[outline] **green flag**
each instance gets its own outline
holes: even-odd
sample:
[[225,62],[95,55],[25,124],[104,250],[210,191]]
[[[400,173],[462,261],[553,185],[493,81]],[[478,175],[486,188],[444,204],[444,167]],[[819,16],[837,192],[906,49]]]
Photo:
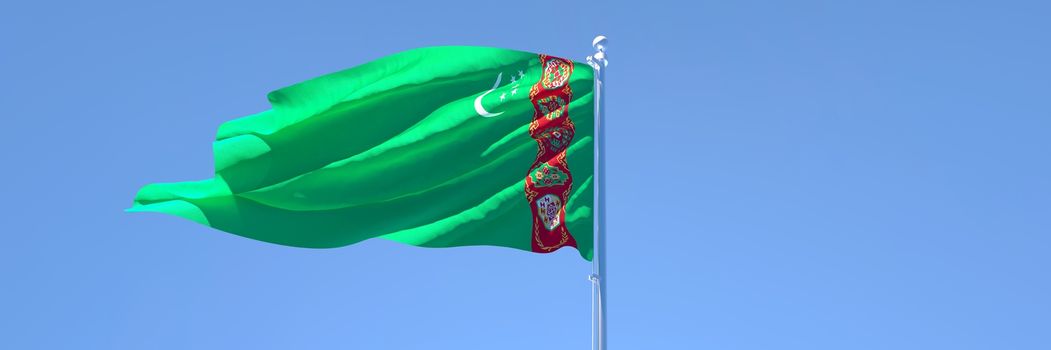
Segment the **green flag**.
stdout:
[[214,145],[215,177],[203,181],[151,184],[140,189],[130,210],[168,213],[241,236],[282,245],[317,248],[340,247],[376,237],[427,247],[491,245],[545,253],[567,246],[577,247],[582,257],[592,259],[594,135],[593,72],[590,66],[551,56],[496,48],[454,46],[421,48],[388,56],[359,66],[299,83],[268,94],[272,109],[221,124]]

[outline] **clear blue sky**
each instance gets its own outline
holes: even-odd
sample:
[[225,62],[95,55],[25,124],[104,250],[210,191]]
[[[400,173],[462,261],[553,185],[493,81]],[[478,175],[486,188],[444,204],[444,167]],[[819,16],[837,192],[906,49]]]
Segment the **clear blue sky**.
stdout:
[[492,247],[424,249],[378,240],[334,250],[294,249],[240,238],[170,216],[124,213],[137,189],[145,183],[205,178],[212,174],[210,141],[220,122],[267,109],[266,92],[412,47],[453,44],[498,46],[584,59],[595,33],[611,37],[608,91],[610,342],[614,349],[1046,349],[1051,341],[1051,107],[1051,5],[1045,1],[935,1],[695,2],[674,4],[646,1],[591,10],[580,2],[418,2],[370,1],[213,3],[209,1],[64,3],[21,1],[0,10],[0,99],[3,118],[0,244],[0,349],[586,349],[589,345],[589,266],[571,251],[540,255]]

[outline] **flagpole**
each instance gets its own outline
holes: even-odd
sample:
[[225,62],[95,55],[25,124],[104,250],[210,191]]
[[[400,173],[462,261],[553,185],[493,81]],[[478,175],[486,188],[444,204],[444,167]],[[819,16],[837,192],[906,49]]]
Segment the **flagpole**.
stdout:
[[596,51],[593,55],[587,57],[588,64],[593,68],[595,73],[594,86],[594,95],[595,99],[594,108],[596,142],[594,148],[595,189],[594,194],[595,213],[594,217],[593,258],[593,271],[589,278],[592,282],[593,289],[592,294],[594,301],[592,305],[593,311],[592,348],[596,350],[607,350],[606,315],[606,258],[605,183],[605,145],[604,90],[604,75],[608,62],[605,55],[606,45],[608,41],[605,36],[599,35],[594,38],[592,45]]

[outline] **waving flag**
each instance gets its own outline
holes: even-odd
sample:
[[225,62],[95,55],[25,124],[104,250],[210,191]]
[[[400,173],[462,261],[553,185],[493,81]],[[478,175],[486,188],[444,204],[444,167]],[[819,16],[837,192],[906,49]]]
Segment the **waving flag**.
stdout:
[[426,247],[493,245],[545,253],[567,246],[577,247],[582,257],[592,260],[594,138],[593,70],[589,65],[551,56],[496,48],[451,46],[414,49],[269,93],[272,109],[221,124],[214,145],[215,177],[203,181],[151,184],[140,189],[130,210],[168,213],[241,236],[288,246],[323,248],[344,246],[375,237]]

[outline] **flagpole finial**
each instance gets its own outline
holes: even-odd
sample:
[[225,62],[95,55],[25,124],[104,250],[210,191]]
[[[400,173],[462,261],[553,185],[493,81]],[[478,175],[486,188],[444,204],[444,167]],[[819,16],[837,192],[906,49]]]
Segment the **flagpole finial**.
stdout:
[[587,57],[588,63],[593,67],[597,69],[601,69],[609,65],[605,53],[606,49],[605,47],[609,40],[603,35],[597,35],[593,40],[592,45],[595,49],[596,53],[592,55]]
[[604,46],[608,40],[604,35],[597,35],[593,40],[593,44],[592,44],[595,49],[600,51],[604,51]]

